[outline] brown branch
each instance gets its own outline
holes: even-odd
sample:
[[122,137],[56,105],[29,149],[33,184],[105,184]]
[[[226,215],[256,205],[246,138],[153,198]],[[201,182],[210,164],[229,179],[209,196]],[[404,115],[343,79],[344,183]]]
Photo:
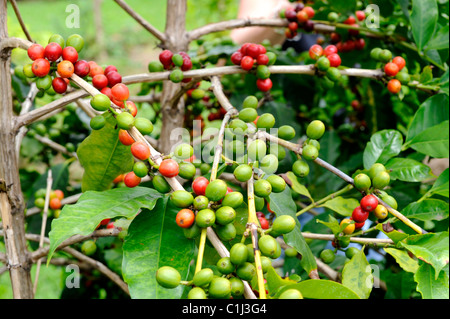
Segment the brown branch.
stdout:
[[45,145],[46,145],[55,150],[58,152],[62,153],[75,158],[78,158],[76,152],[70,152],[63,146],[57,143],[46,137],[41,136],[37,134],[35,134],[34,137],[36,140]]
[[125,1],[121,0],[114,0],[117,4],[142,26],[159,40],[163,43],[167,40],[165,34],[160,31],[152,25],[141,16],[132,9]]

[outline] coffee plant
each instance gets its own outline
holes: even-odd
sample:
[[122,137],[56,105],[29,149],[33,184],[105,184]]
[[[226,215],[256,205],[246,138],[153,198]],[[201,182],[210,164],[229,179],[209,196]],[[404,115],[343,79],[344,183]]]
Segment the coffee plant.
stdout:
[[[31,265],[80,263],[101,277],[120,288],[113,297],[164,299],[332,299],[405,298],[448,299],[448,226],[449,168],[432,172],[430,161],[449,157],[448,66],[448,1],[427,0],[397,1],[293,1],[273,19],[237,19],[186,30],[186,0],[167,0],[167,29],[162,33],[141,17],[123,0],[114,1],[160,42],[161,53],[139,74],[125,76],[115,65],[103,65],[83,59],[83,49],[90,44],[78,33],[63,38],[56,29],[47,42],[34,42],[21,22],[27,40],[7,36],[7,0],[1,0],[0,54],[0,164],[1,233],[5,249],[0,258],[9,272],[14,298],[33,298],[38,278],[31,280]],[[266,42],[237,44],[227,37],[210,37],[218,32],[253,26],[273,28],[291,42],[301,34],[316,35],[317,42],[303,53]],[[29,60],[25,65],[11,65],[11,50],[26,50]],[[25,163],[42,162],[49,168],[43,175],[19,165],[19,159]],[[69,180],[69,164],[76,162],[84,168],[79,182]],[[53,164],[57,155],[66,159],[60,164]],[[46,104],[38,107],[36,100],[45,98]],[[87,280],[84,290],[89,290],[93,279]]]

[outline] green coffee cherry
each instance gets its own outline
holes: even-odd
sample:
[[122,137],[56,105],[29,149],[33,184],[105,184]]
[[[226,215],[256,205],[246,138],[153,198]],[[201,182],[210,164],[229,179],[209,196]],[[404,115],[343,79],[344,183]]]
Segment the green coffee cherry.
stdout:
[[310,169],[309,165],[306,161],[300,160],[298,160],[293,164],[292,169],[294,174],[298,177],[303,178],[309,175]]
[[199,299],[197,300],[203,299],[207,299],[207,297],[206,293],[202,288],[198,287],[193,287],[189,292],[187,298],[190,299]]
[[116,118],[118,127],[125,130],[131,129],[134,125],[135,121],[135,119],[133,115],[127,112],[123,112],[119,114],[118,114]]
[[234,175],[237,180],[241,182],[246,182],[251,178],[253,174],[253,170],[252,167],[246,164],[240,164],[234,171]]
[[333,251],[329,249],[324,249],[320,254],[320,258],[324,263],[328,264],[332,263],[335,259],[336,256],[335,255]]
[[244,100],[243,105],[244,110],[246,108],[258,109],[258,99],[254,96],[249,96]]
[[163,176],[159,175],[155,175],[152,180],[153,187],[159,192],[165,194],[165,193],[169,193],[171,191],[171,187]]
[[381,172],[376,175],[375,176],[372,181],[374,189],[383,189],[389,185],[390,181],[390,174],[386,171],[382,172]]
[[259,161],[261,159],[266,155],[267,151],[267,146],[265,142],[261,140],[254,140],[248,147],[248,156],[251,160],[255,161]]
[[366,191],[370,188],[372,184],[371,180],[369,176],[363,173],[359,174],[354,178],[354,184],[357,189],[361,191]]
[[224,257],[220,259],[219,260],[216,265],[219,272],[225,275],[231,274],[235,269],[235,265],[231,262],[231,258],[229,257]]
[[276,156],[272,154],[267,154],[269,155],[264,156],[260,162],[260,168],[267,174],[273,174],[278,170],[279,162],[277,156]]
[[243,282],[240,278],[234,277],[233,277],[229,279],[231,284],[231,295],[234,297],[239,297],[243,295],[245,287]]
[[230,258],[231,262],[235,265],[240,265],[247,261],[248,257],[248,251],[246,245],[245,245],[241,243],[236,243],[230,250]]
[[192,146],[188,144],[181,144],[177,146],[174,151],[174,155],[178,158],[182,160],[189,159],[194,154],[194,150]]
[[293,139],[294,138],[296,134],[295,130],[292,126],[288,125],[283,125],[285,126],[281,126],[278,130],[278,137],[280,138],[288,141]]
[[222,201],[222,206],[228,206],[235,209],[239,207],[243,202],[243,197],[242,193],[238,192],[231,192],[226,195]]
[[197,225],[201,228],[206,228],[211,226],[214,225],[215,221],[215,212],[209,209],[203,209],[197,213],[195,220]]
[[239,114],[239,119],[247,123],[250,123],[254,121],[258,116],[256,109],[250,108],[244,108]]
[[180,208],[185,208],[189,206],[193,203],[194,199],[193,195],[190,193],[184,190],[178,190],[176,191],[175,191],[171,194],[170,199],[174,205]]
[[94,117],[90,120],[90,126],[92,129],[93,130],[99,130],[103,128],[106,124],[106,120],[104,116],[99,115]]
[[272,114],[268,113],[265,113],[260,116],[257,121],[257,128],[260,129],[269,129],[274,127],[275,123],[275,118]]
[[195,197],[193,203],[195,210],[200,210],[208,208],[209,200],[206,196],[200,195]]
[[280,255],[281,253],[281,248],[278,247],[279,245],[275,238],[269,235],[264,235],[259,238],[258,243],[261,253],[265,256],[275,259],[279,257],[278,252],[279,248],[280,250]]
[[303,299],[303,296],[299,290],[295,289],[288,289],[282,292],[278,299]]
[[162,266],[164,267],[159,268],[156,274],[156,279],[158,283],[159,284],[163,287],[169,289],[177,288],[181,281],[181,276],[179,272],[174,268],[169,266]]
[[276,193],[280,193],[284,191],[286,188],[286,181],[281,177],[277,175],[272,175],[267,178],[267,181],[271,184],[272,188],[272,192]]
[[318,158],[319,154],[319,152],[317,148],[315,146],[311,145],[307,145],[303,148],[302,155],[306,160],[308,160],[313,161]]
[[325,131],[325,126],[323,122],[318,120],[314,120],[316,121],[313,121],[308,125],[306,135],[307,133],[307,137],[311,139],[318,140],[324,135]]
[[189,228],[183,228],[183,232],[185,237],[188,239],[193,239],[197,237],[201,234],[201,228],[195,223]]
[[140,117],[135,119],[135,123],[134,124],[136,128],[142,135],[150,135],[153,131],[154,127],[151,121],[145,118]]
[[222,241],[227,242],[232,240],[236,238],[237,232],[236,228],[233,223],[228,223],[230,224],[222,225],[217,225],[215,229],[217,234]]
[[294,230],[296,223],[295,219],[291,216],[287,215],[282,215],[277,217],[274,221],[272,225],[272,228],[274,232],[282,234],[286,234]]
[[231,283],[228,279],[221,277],[216,277],[212,279],[212,280],[209,287],[209,296],[213,298],[223,299],[224,298],[229,298],[227,297],[231,295]]
[[261,180],[257,180],[254,184],[254,192],[256,196],[263,197],[268,197],[272,192],[272,185],[267,180],[259,179]]
[[193,179],[196,173],[196,170],[195,165],[189,162],[183,162],[179,164],[179,173],[178,175],[182,178],[186,179],[187,180]]
[[231,207],[227,206],[221,206],[216,212],[216,222],[221,225],[226,225],[233,222],[236,218],[236,214],[235,210]]
[[193,282],[195,286],[202,287],[208,285],[212,280],[214,276],[214,275],[213,271],[209,268],[205,268],[195,273],[195,274],[193,278]]
[[84,254],[88,256],[92,256],[96,251],[97,248],[96,243],[92,240],[88,240],[82,243],[81,250]]
[[378,174],[382,172],[386,172],[386,169],[384,165],[380,163],[375,163],[374,166],[373,164],[369,170],[368,174],[371,179],[374,179]]
[[253,280],[252,279],[256,274],[256,268],[253,264],[248,262],[244,262],[244,263],[237,266],[236,271],[237,276],[243,280],[249,281]]
[[209,200],[214,201],[219,201],[224,198],[227,192],[227,185],[225,181],[218,179],[209,183],[207,187],[206,188],[205,195]]

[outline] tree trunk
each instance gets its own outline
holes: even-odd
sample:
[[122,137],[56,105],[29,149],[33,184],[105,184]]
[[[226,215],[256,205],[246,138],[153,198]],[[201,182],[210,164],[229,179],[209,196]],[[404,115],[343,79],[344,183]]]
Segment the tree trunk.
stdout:
[[[13,297],[17,299],[29,299],[33,298],[33,293],[30,272],[31,265],[26,244],[25,234],[24,201],[20,183],[17,154],[15,148],[15,142],[16,136],[13,130],[13,114],[11,77],[10,70],[10,60],[11,50],[7,48],[2,52],[0,52],[0,206],[2,221],[4,232],[4,239],[6,248],[7,266],[9,269],[13,293]],[[7,24],[7,0],[0,0],[0,42],[8,37]]]
[[[177,91],[181,89],[181,85],[166,81],[163,88],[162,103],[162,122],[163,122],[160,141],[159,144],[160,151],[165,154],[168,154],[176,141],[171,141],[171,134],[176,128],[183,127],[185,111],[184,101],[182,99],[176,103],[171,103],[172,100]],[[177,53],[181,51],[187,51],[189,45],[186,32],[186,22],[187,0],[167,0],[167,7],[166,25],[165,34],[167,38],[164,48],[173,51],[171,52]]]

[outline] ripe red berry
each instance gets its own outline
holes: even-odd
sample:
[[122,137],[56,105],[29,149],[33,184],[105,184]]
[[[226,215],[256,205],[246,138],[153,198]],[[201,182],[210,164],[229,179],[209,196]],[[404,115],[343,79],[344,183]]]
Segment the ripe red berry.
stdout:
[[138,159],[143,161],[148,159],[150,156],[151,155],[150,148],[143,142],[138,141],[138,142],[133,143],[131,146],[131,152],[135,158],[136,157]]
[[255,59],[260,55],[260,47],[256,44],[251,44],[247,47],[246,52],[246,54],[252,58]]
[[356,23],[356,20],[354,16],[351,16],[345,20],[344,23],[345,24],[352,25]]
[[103,219],[100,223],[100,225],[104,226],[109,224],[110,223],[110,219],[109,218],[107,219]]
[[356,40],[355,41],[355,46],[356,50],[363,50],[365,47],[366,43],[364,39],[365,38],[361,38]]
[[60,209],[62,206],[61,200],[59,198],[55,197],[50,200],[49,205],[50,209],[57,210],[55,209]]
[[361,206],[357,206],[352,213],[352,218],[355,222],[359,223],[363,223],[364,222],[368,219],[369,215],[369,212],[364,210]]
[[182,209],[177,213],[176,220],[177,225],[182,228],[190,228],[193,224],[195,220],[195,215],[193,211],[189,209]]
[[78,60],[78,53],[74,47],[68,46],[69,47],[65,47],[62,51],[62,56],[63,60],[67,60],[73,63],[74,65]]
[[231,62],[235,65],[241,65],[241,63],[243,56],[242,52],[238,51],[236,52],[234,52],[231,56]]
[[52,62],[58,60],[62,55],[63,50],[59,44],[54,42],[52,42],[47,45],[44,52],[45,58]]
[[356,18],[360,21],[364,21],[366,19],[366,15],[364,11],[359,10],[359,11],[356,12]]
[[253,68],[254,64],[254,59],[252,57],[248,56],[244,56],[241,61],[241,68],[247,71],[249,71]]
[[127,111],[131,113],[135,118],[137,114],[137,111],[138,113],[137,107],[135,103],[131,101],[127,101],[126,106],[127,107],[125,107]]
[[107,229],[113,229],[115,227],[113,222],[109,222],[106,226]]
[[84,60],[78,60],[74,65],[74,73],[82,78],[87,76],[90,72],[90,66],[88,62]]
[[45,54],[45,50],[41,45],[37,44],[32,44],[27,51],[29,58],[34,61],[37,59],[42,58],[44,58]]
[[293,21],[297,21],[297,12],[294,10],[290,9],[285,11],[285,16],[287,20],[292,22]]
[[362,229],[365,224],[365,221],[360,223],[355,222],[355,230],[357,230]]
[[309,51],[309,55],[312,59],[317,60],[324,54],[324,50],[321,45],[316,44],[312,46],[311,47]]
[[406,62],[404,58],[402,57],[399,56],[395,57],[392,61],[392,63],[396,64],[398,67],[400,72],[406,65]]
[[123,101],[128,100],[130,94],[127,86],[121,83],[118,83],[111,88],[111,93],[113,98],[119,101]]
[[71,61],[64,60],[60,62],[57,67],[57,71],[60,76],[64,78],[69,78],[73,75],[74,71],[74,66]]
[[398,74],[399,70],[399,66],[397,64],[390,62],[385,65],[385,72],[387,76],[392,77],[396,76]]
[[160,164],[159,171],[163,176],[170,178],[177,176],[179,172],[179,166],[177,162],[175,160],[171,159],[166,159]]
[[302,11],[306,12],[308,16],[310,19],[314,18],[315,14],[315,10],[311,7],[310,6],[306,6]]
[[401,90],[402,86],[400,81],[396,79],[391,79],[389,82],[387,87],[390,92],[394,94],[398,94]]
[[266,218],[262,217],[259,217],[258,219],[260,223],[262,229],[267,230],[265,229],[269,229],[269,222]]
[[126,130],[120,129],[119,132],[119,140],[122,144],[127,146],[131,145],[136,142],[135,141],[129,134]]
[[309,16],[307,12],[305,10],[301,10],[301,11],[297,13],[297,18],[298,22],[304,24],[302,23],[306,23],[309,19]]
[[334,45],[328,45],[324,50],[324,55],[328,57],[329,55],[333,54],[337,54],[338,52],[338,50],[336,46]]
[[257,59],[257,64],[260,65],[268,65],[269,63],[269,57],[265,54],[260,54]]
[[35,76],[40,77],[45,77],[50,71],[50,64],[48,60],[43,58],[39,58],[35,60],[32,65],[32,71]]
[[171,66],[173,62],[172,61],[173,53],[169,50],[165,50],[160,53],[159,58],[160,61],[163,65],[165,69],[169,69]]
[[103,88],[100,92],[105,95],[109,97],[111,99],[112,99],[111,90],[112,89],[108,87],[104,87],[106,88]]
[[106,76],[102,74],[99,74],[93,77],[92,82],[93,86],[99,90],[101,90],[106,87],[107,87],[108,83],[108,80]]
[[62,94],[66,92],[67,90],[67,85],[66,81],[63,78],[59,77],[55,77],[52,82],[52,86],[55,92],[59,94]]
[[271,79],[269,78],[265,79],[258,79],[256,83],[259,90],[263,92],[267,92],[271,90],[273,86],[273,83]]
[[116,71],[114,71],[112,70],[105,74],[108,80],[108,86],[111,88],[117,84],[120,83],[122,83],[122,76]]
[[288,29],[292,31],[292,32],[296,32],[298,30],[298,26],[299,27],[297,22],[290,22],[288,25]]
[[107,75],[108,73],[113,71],[118,72],[118,70],[114,65],[110,65],[106,67],[104,71],[104,74]]
[[199,177],[198,177],[193,181],[192,186],[194,193],[199,196],[200,195],[205,195],[206,187],[208,186],[209,182],[205,177],[201,176]]
[[132,188],[133,188],[139,185],[141,181],[141,178],[136,175],[132,170],[131,172],[127,173],[124,178],[124,183],[127,187]]
[[336,67],[336,68],[340,66],[342,62],[342,61],[339,55],[335,53],[336,54],[332,54],[327,57],[330,62],[330,67]]
[[358,36],[360,32],[358,29],[359,29],[359,25],[355,23],[350,25],[355,28],[357,29],[349,29],[348,32],[350,36]]
[[378,205],[378,199],[373,195],[365,195],[367,196],[363,197],[360,203],[361,208],[366,211],[369,212],[373,212],[371,211],[375,210]]

